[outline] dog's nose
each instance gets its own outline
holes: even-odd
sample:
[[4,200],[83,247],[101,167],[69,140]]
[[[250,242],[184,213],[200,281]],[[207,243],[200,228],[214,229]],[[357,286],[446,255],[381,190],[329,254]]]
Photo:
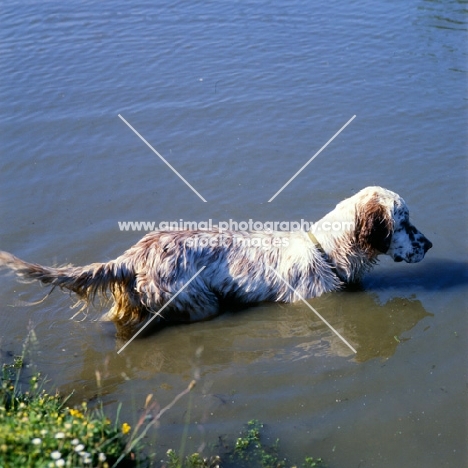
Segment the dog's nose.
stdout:
[[425,254],[430,248],[432,248],[433,245],[431,241],[430,241],[426,238],[424,238],[424,250]]

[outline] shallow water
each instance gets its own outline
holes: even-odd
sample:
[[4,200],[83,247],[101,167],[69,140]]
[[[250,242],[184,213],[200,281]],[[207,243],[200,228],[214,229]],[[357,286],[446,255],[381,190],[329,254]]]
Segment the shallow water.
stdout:
[[[304,304],[266,304],[207,322],[170,328],[134,341],[119,355],[121,344],[112,324],[95,321],[100,313],[91,313],[86,321],[71,321],[70,298],[57,292],[40,304],[27,306],[45,296],[45,290],[1,274],[0,349],[18,353],[31,326],[38,340],[31,346],[34,363],[64,394],[76,388],[76,398],[94,398],[99,392],[111,413],[123,401],[123,419],[135,422],[149,392],[164,406],[196,376],[199,385],[166,414],[149,439],[162,455],[169,446],[178,449],[188,427],[187,450],[217,442],[219,434],[234,438],[243,424],[254,417],[267,424],[267,436],[280,439],[287,455],[299,459],[308,454],[323,457],[330,467],[450,467],[466,465],[466,324],[467,274],[466,263],[466,150],[467,146],[466,7],[462,2],[351,2],[339,6],[323,1],[219,2],[98,3],[12,2],[3,6],[0,98],[3,103],[0,118],[3,152],[0,179],[1,248],[33,262],[85,264],[115,258],[144,234],[119,231],[118,221],[225,220],[317,220],[343,199],[368,185],[382,185],[404,196],[414,223],[435,245],[421,264],[394,264],[387,257],[366,277],[360,290],[329,294],[309,302],[358,349],[355,356]],[[119,113],[207,200],[206,204],[126,126]],[[274,194],[355,114],[356,118],[271,202]],[[102,388],[96,386],[96,369],[102,374]]]

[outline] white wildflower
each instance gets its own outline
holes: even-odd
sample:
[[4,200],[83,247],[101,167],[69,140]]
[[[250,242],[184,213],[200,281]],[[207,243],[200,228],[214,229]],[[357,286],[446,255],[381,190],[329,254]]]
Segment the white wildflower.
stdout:
[[61,458],[61,453],[59,451],[55,451],[51,453],[51,458],[55,460],[57,460]]

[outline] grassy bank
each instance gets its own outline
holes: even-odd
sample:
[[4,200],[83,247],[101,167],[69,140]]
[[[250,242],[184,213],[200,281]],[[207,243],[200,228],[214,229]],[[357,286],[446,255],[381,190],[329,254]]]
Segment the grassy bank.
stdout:
[[156,405],[151,403],[151,397],[147,398],[144,413],[133,429],[127,421],[120,421],[119,410],[112,420],[107,417],[102,408],[88,409],[87,403],[71,408],[67,404],[67,399],[57,394],[47,394],[45,380],[39,375],[33,375],[24,389],[20,378],[23,365],[23,357],[16,357],[9,363],[3,364],[0,379],[0,466],[13,468],[40,467],[89,467],[110,468],[115,466],[126,467],[138,467],[155,466],[171,468],[251,468],[324,467],[321,460],[308,457],[301,463],[296,465],[279,456],[279,440],[271,446],[265,446],[262,439],[262,425],[257,421],[250,421],[235,441],[223,441],[218,454],[203,456],[197,453],[184,457],[171,450],[161,454],[149,454],[145,452],[144,439],[149,429],[157,423],[161,415],[168,410],[194,387],[194,381],[167,406],[161,410],[155,411]]

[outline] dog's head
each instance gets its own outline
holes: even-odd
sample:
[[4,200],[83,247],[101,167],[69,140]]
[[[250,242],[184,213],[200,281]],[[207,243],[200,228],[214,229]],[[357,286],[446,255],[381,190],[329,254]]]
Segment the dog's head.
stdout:
[[399,262],[404,261],[408,263],[416,263],[420,261],[424,258],[426,252],[432,247],[432,243],[413,225],[409,222],[409,211],[404,202],[400,197],[401,204],[395,204],[393,211],[394,227],[391,242],[389,248],[385,253],[393,258],[395,262]]
[[386,254],[392,257],[395,262],[417,263],[423,259],[426,252],[432,247],[432,243],[409,222],[409,212],[405,202],[398,194],[379,187],[368,187],[357,194],[358,200],[355,227],[356,243],[370,256],[376,256],[380,254]]

